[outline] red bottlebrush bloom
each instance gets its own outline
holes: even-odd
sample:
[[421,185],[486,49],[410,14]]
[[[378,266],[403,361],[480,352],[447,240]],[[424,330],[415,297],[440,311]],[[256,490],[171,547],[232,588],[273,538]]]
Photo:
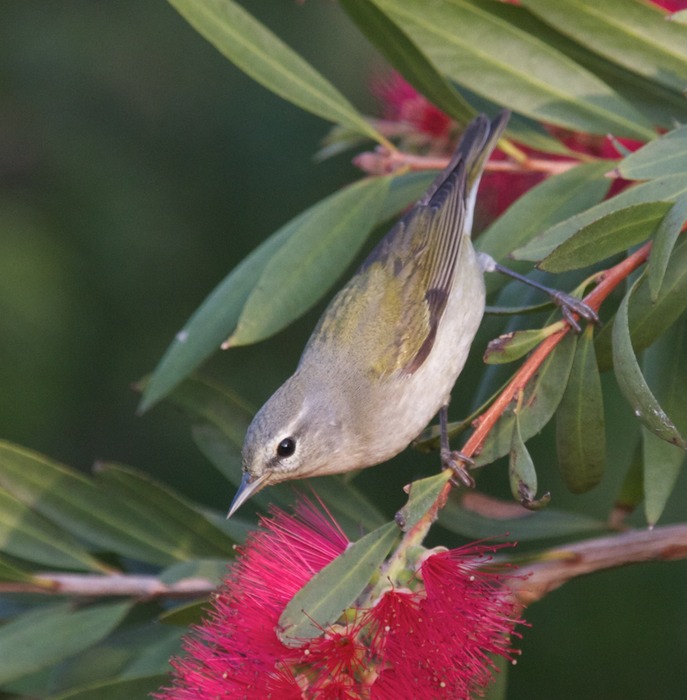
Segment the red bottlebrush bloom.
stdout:
[[406,588],[390,579],[390,574],[381,577],[383,589],[376,589],[357,608],[346,612],[345,620],[322,630],[320,636],[303,642],[298,648],[283,646],[276,633],[279,617],[293,595],[349,544],[334,520],[306,501],[299,502],[294,517],[278,510],[250,537],[231,573],[215,598],[211,615],[190,634],[185,643],[186,657],[173,660],[174,684],[156,695],[159,700],[243,699],[307,700],[397,700],[404,697],[461,700],[477,692],[492,680],[491,654],[511,658],[514,653],[509,642],[514,627],[513,604],[502,586],[503,574],[484,572],[486,546],[477,545],[452,551],[426,551],[399,574]]
[[653,4],[658,6],[672,13],[687,9],[687,0],[651,0]]

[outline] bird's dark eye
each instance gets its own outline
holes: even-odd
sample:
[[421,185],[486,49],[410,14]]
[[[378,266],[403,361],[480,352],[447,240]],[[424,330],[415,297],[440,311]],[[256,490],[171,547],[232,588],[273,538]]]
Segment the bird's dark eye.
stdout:
[[296,447],[296,443],[294,439],[290,437],[286,437],[280,442],[277,447],[277,454],[281,457],[288,457],[294,454]]

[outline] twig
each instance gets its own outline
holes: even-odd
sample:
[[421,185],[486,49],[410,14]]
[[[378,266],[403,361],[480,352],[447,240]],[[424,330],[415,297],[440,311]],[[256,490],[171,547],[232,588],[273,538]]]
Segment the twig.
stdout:
[[[381,175],[403,170],[419,171],[430,170],[442,170],[446,168],[449,162],[449,158],[444,156],[423,156],[397,151],[390,151],[379,146],[375,151],[362,152],[353,159],[353,164],[367,174]],[[578,165],[583,161],[589,161],[589,156],[584,158],[557,160],[527,157],[521,160],[489,160],[484,168],[488,172],[501,172],[527,174],[539,172],[551,175],[563,173]]]
[[[548,550],[539,555],[536,561],[518,568],[518,575],[510,580],[509,586],[520,605],[529,605],[576,577],[621,566],[651,561],[667,561],[687,559],[687,524],[654,528],[654,530],[634,530],[614,535],[591,539],[578,543]],[[153,575],[99,574],[69,574],[45,572],[26,582],[4,582],[0,584],[0,592],[37,593],[72,596],[76,598],[102,598],[112,596],[122,596],[140,599],[166,598],[187,599],[199,598],[210,595],[217,587],[210,580],[199,578],[186,579],[167,585]]]
[[687,523],[648,530],[635,530],[615,535],[587,540],[582,542],[545,551],[535,563],[518,568],[518,576],[513,578],[509,585],[519,603],[525,606],[537,601],[574,578],[595,572],[632,564],[653,561],[669,561],[687,558]]
[[183,599],[200,597],[211,593],[217,586],[210,580],[198,577],[185,579],[169,584],[164,583],[154,575],[101,574],[69,574],[49,572],[42,572],[25,581],[10,581],[0,582],[0,593],[35,593],[51,595],[65,595],[86,598],[101,598],[109,596],[123,596],[144,599],[167,598]]

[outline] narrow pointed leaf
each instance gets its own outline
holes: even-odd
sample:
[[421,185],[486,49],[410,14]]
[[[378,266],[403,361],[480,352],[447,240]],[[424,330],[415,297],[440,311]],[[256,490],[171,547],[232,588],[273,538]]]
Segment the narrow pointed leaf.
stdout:
[[665,21],[665,14],[656,7],[636,0],[606,0],[602,3],[591,0],[523,0],[522,4],[559,31],[613,62],[679,92],[683,91],[687,69],[687,29]]
[[550,494],[546,493],[540,499],[536,499],[538,487],[538,481],[535,466],[522,438],[519,420],[519,414],[516,410],[514,420],[509,457],[509,480],[513,498],[528,510],[538,510],[548,504],[550,500]]
[[226,348],[249,344],[265,339],[285,327],[315,304],[353,261],[376,222],[390,185],[390,177],[363,180],[341,191],[310,210],[307,218],[280,248],[277,254],[268,261],[246,301],[235,329],[226,342]]
[[71,604],[64,604],[41,607],[19,616],[4,625],[0,637],[0,684],[6,683],[55,664],[91,646],[109,634],[121,621],[131,607],[129,602],[92,606],[76,611]]
[[[290,316],[286,322],[272,313],[251,323],[261,320],[262,334],[269,333],[267,323],[274,333],[306,310],[329,288],[350,262],[374,224],[386,200],[385,196],[389,182],[387,178],[362,180],[324,199],[289,222],[260,245],[246,258],[215,288],[178,333],[160,361],[146,385],[139,410],[144,411],[150,408],[217,351],[227,336],[235,332],[241,318],[245,326],[248,321],[245,311],[249,300],[253,309],[264,302],[264,294],[260,291],[253,295],[258,285],[267,281],[274,295],[274,280],[266,279],[265,270],[279,268],[286,257],[299,268],[306,261],[314,265],[319,262],[323,267],[310,269],[305,277],[295,273],[295,268],[279,271],[280,277],[289,276],[288,288],[278,290],[276,295],[280,300],[280,308],[288,310]],[[328,240],[331,246],[350,246],[340,258],[336,247],[327,249],[323,242]],[[250,331],[244,328],[243,335]]]
[[666,202],[645,202],[612,212],[582,228],[564,242],[537,264],[537,268],[553,273],[559,273],[592,265],[606,258],[628,249],[652,236],[658,228],[665,216],[671,209],[671,204]]
[[512,253],[513,257],[517,260],[539,261],[580,230],[607,215],[634,205],[650,202],[674,202],[687,192],[687,170],[681,174],[662,177],[629,188],[614,197],[569,218],[551,227]]
[[687,26],[687,8],[686,10],[682,10],[672,13],[669,17],[670,20]]
[[678,175],[687,171],[687,125],[673,130],[658,139],[647,144],[640,149],[625,157],[618,167],[618,171],[623,178],[634,180],[644,180],[672,175]]
[[451,477],[451,471],[444,470],[438,474],[415,481],[410,484],[408,503],[396,514],[396,522],[404,532],[412,529],[428,511],[435,502],[447,482]]
[[0,557],[0,581],[30,581],[32,577],[28,572],[25,572],[18,568],[15,564],[11,564]]
[[[476,247],[482,252],[488,253],[498,261],[504,262],[512,251],[524,245],[543,231],[599,203],[606,195],[612,183],[605,175],[613,166],[612,160],[599,163],[580,165],[564,173],[547,178],[513,203],[476,241]],[[503,275],[487,275],[486,282],[488,291],[492,292],[505,285],[506,281]],[[531,264],[508,261],[509,266],[516,271],[523,272],[531,269]]]
[[[649,348],[644,352],[643,367],[646,378],[661,405],[669,414],[683,435],[687,434],[687,361],[687,317],[683,316],[679,322],[675,324]],[[655,525],[662,513],[668,499],[672,493],[679,474],[684,467],[687,454],[684,448],[667,442],[644,430],[642,436],[644,475],[645,516],[650,527]]]
[[151,520],[135,506],[95,485],[92,480],[41,455],[5,442],[0,442],[0,486],[26,505],[78,538],[103,549],[146,562],[164,565],[185,557],[177,543],[169,543]]
[[578,341],[571,371],[567,386],[556,415],[556,439],[559,469],[564,482],[569,490],[574,493],[584,493],[599,483],[602,478],[605,460],[605,423],[601,382],[594,351],[593,326],[587,326]]
[[574,129],[597,133],[611,132],[618,135],[646,140],[654,136],[645,118],[598,78],[517,23],[527,21],[521,9],[483,0],[442,0],[430,3],[418,3],[414,0],[374,0],[378,7],[406,32],[435,65],[452,80],[485,97],[535,119]]
[[54,523],[41,516],[25,504],[3,489],[0,489],[0,551],[10,555],[46,566],[78,570],[102,571],[106,567],[84,550],[70,534],[57,528]]
[[100,463],[97,473],[98,482],[102,484],[108,493],[116,494],[138,509],[141,517],[151,520],[151,531],[156,532],[160,543],[166,541],[169,548],[178,560],[221,558],[234,558],[234,542],[225,531],[219,529],[206,518],[187,500],[167,487],[157,482],[147,475],[132,468],[110,463]]
[[[519,421],[522,440],[526,441],[539,432],[551,419],[560,402],[568,380],[574,356],[576,339],[572,334],[568,334],[558,345],[542,365],[525,389],[524,396],[520,410]],[[475,462],[476,466],[482,466],[490,463],[510,452],[515,419],[513,411],[508,411],[499,419],[487,438],[481,451],[476,457]]]
[[179,582],[185,579],[203,579],[216,586],[220,584],[227,573],[228,564],[226,559],[197,559],[178,563],[164,569],[159,576],[159,580],[167,585]]
[[624,297],[616,315],[612,333],[613,361],[615,376],[622,393],[628,401],[639,421],[658,437],[672,444],[685,448],[687,444],[670,418],[665,412],[650,389],[642,373],[634,353],[628,323],[628,305],[639,281],[638,279]]
[[[629,323],[633,346],[636,352],[640,352],[651,344],[673,324],[687,307],[687,237],[683,236],[678,242],[669,260],[658,297],[653,303],[646,275],[642,276],[629,306]],[[602,329],[597,338],[596,350],[600,368],[604,371],[612,366],[612,338],[615,316]]]
[[342,95],[309,64],[243,8],[231,0],[169,0],[170,4],[203,36],[226,57],[252,78],[274,93],[300,107],[327,120],[345,126],[380,142],[384,142],[383,138],[355,109]]
[[508,333],[490,341],[484,354],[483,359],[486,364],[500,364],[509,363],[521,358],[540,343],[547,337],[563,328],[565,324],[561,321],[539,329],[520,330]]
[[648,264],[647,275],[651,301],[655,303],[658,298],[672,251],[687,219],[687,195],[682,195],[676,202],[660,223],[657,229]]
[[379,10],[371,0],[341,0],[342,7],[374,46],[382,53],[396,70],[434,105],[459,122],[466,123],[475,115],[475,111],[467,102],[441,74],[411,39],[385,14]]
[[280,617],[278,635],[285,645],[302,645],[302,640],[317,636],[321,633],[321,629],[333,624],[355,600],[365,588],[386,557],[398,535],[398,528],[395,523],[387,523],[349,546],[341,555],[314,576],[309,583],[297,593],[289,603]]
[[[50,696],[51,700],[95,691],[102,688],[106,698],[112,683],[118,679],[139,679],[146,676],[168,674],[170,657],[179,655],[182,650],[181,640],[182,631],[171,626],[161,626],[154,620],[137,621],[131,619],[101,641],[60,664],[59,668],[53,670],[53,692]],[[130,700],[144,699],[143,695],[130,695]],[[55,694],[58,688],[64,695]]]

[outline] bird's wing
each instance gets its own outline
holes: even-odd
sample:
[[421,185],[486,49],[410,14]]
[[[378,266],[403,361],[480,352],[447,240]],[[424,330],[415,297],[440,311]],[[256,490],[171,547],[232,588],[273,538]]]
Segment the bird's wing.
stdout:
[[342,347],[369,374],[380,377],[398,372],[413,373],[422,366],[433,347],[439,325],[457,274],[456,266],[465,237],[470,235],[476,188],[485,163],[504,127],[507,116],[503,116],[492,124],[482,115],[468,126],[448,168],[440,174],[423,198],[394,226],[367,258],[357,273],[333,300],[312,336],[304,355],[317,348],[317,352],[334,352]]

